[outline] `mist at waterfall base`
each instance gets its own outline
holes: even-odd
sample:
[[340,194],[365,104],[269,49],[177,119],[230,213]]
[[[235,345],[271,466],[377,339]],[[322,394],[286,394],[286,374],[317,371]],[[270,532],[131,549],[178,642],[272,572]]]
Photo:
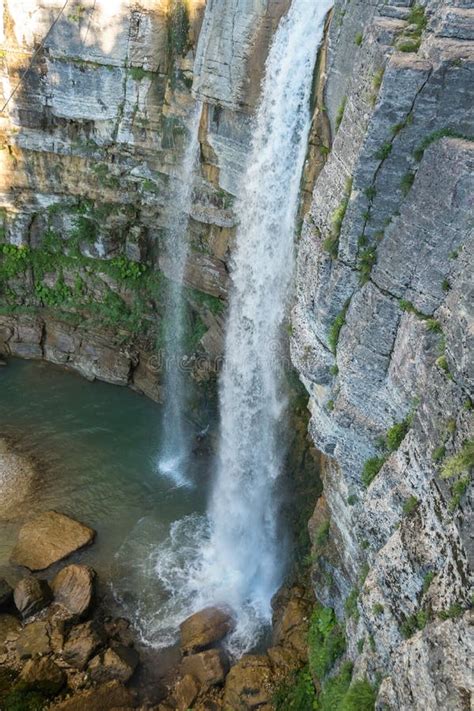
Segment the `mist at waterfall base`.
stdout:
[[164,346],[164,390],[173,395],[165,399],[161,424],[165,442],[164,449],[157,463],[159,472],[170,479],[178,486],[191,486],[191,480],[186,471],[189,466],[190,444],[192,437],[192,429],[187,427],[185,416],[188,401],[185,382],[186,338],[186,304],[183,292],[183,284],[188,253],[187,230],[192,201],[193,185],[193,178],[199,154],[199,124],[203,105],[198,100],[187,121],[187,140],[185,152],[176,173],[171,179],[171,193],[168,200],[169,210],[164,242],[165,254],[162,266],[167,277],[164,297],[165,315],[162,334]]
[[310,100],[317,50],[322,38],[324,18],[332,1],[294,0],[287,14],[280,22],[269,53],[246,171],[243,176],[237,208],[238,228],[232,273],[232,283],[225,346],[225,363],[220,382],[220,432],[216,475],[206,515],[190,515],[172,524],[167,540],[150,553],[147,564],[156,576],[159,593],[154,618],[140,621],[146,635],[159,646],[170,642],[184,617],[211,604],[230,607],[237,625],[227,644],[230,652],[237,655],[252,648],[265,626],[271,622],[271,599],[281,583],[286,562],[284,540],[278,526],[277,482],[284,461],[285,404],[282,365],[275,355],[275,346],[281,338],[281,328],[287,313],[293,273],[293,242],[300,184],[311,121]]

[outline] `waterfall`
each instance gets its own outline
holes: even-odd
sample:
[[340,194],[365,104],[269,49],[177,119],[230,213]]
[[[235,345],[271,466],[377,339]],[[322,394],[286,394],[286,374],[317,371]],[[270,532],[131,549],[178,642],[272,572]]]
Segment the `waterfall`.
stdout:
[[276,484],[283,465],[285,425],[284,366],[281,355],[282,325],[288,310],[294,263],[293,244],[300,186],[311,120],[310,99],[317,51],[322,38],[324,19],[332,0],[293,0],[290,9],[280,22],[269,53],[247,166],[242,178],[237,210],[239,223],[232,269],[232,282],[225,346],[225,363],[220,382],[221,426],[217,472],[207,517],[189,516],[174,524],[167,542],[156,553],[154,563],[160,586],[168,595],[157,614],[156,631],[168,639],[170,630],[187,615],[207,605],[225,605],[232,609],[236,618],[236,628],[228,644],[230,651],[239,654],[253,647],[262,629],[271,619],[271,599],[281,583],[285,565],[285,548],[277,525],[278,511]]
[[165,253],[162,262],[167,277],[162,335],[164,350],[164,385],[166,394],[163,411],[162,432],[163,443],[158,464],[159,471],[173,480],[178,486],[187,485],[189,481],[185,472],[189,438],[186,434],[184,415],[186,404],[184,374],[185,370],[186,348],[185,298],[183,292],[183,284],[188,252],[187,230],[192,201],[193,180],[199,154],[199,127],[202,108],[201,102],[197,101],[187,123],[187,131],[188,137],[185,151],[177,173],[172,178],[172,184],[168,204],[168,218],[165,233]]

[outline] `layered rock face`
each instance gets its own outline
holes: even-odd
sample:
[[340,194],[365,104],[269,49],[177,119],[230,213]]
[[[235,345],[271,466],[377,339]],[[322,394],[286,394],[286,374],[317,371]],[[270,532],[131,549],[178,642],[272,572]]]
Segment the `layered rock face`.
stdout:
[[[327,160],[317,180],[298,249],[297,300],[293,313],[292,356],[310,395],[311,437],[325,455],[324,494],[311,521],[317,561],[313,571],[314,594],[346,621],[347,651],[357,677],[383,675],[375,707],[399,709],[465,709],[472,691],[469,676],[470,562],[472,558],[472,530],[469,525],[472,456],[472,331],[472,202],[474,167],[472,72],[474,11],[469,3],[430,2],[413,8],[403,0],[388,3],[336,2],[330,28],[324,97],[334,136]],[[328,542],[322,546],[316,531],[330,524]]]

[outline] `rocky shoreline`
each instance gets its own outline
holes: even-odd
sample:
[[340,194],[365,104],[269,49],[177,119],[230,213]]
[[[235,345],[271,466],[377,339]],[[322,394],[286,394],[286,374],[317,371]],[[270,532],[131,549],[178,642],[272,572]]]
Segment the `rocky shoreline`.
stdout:
[[[17,541],[10,555],[10,566],[2,570],[6,579],[0,579],[0,708],[6,711],[50,709],[69,711],[89,709],[137,708],[158,711],[197,709],[202,711],[262,709],[271,711],[276,688],[306,663],[309,620],[314,602],[311,594],[297,586],[282,589],[275,598],[272,636],[266,653],[245,655],[235,663],[225,651],[225,636],[234,628],[230,611],[211,608],[198,612],[181,625],[179,646],[165,651],[143,647],[137,633],[126,618],[111,616],[110,601],[105,600],[99,590],[101,582],[92,567],[77,562],[83,548],[93,545],[96,537],[94,530],[58,511],[44,511],[25,521],[18,532]],[[33,478],[40,476],[32,463],[25,459],[7,443],[2,441],[0,475],[15,463],[14,472],[28,470]]]

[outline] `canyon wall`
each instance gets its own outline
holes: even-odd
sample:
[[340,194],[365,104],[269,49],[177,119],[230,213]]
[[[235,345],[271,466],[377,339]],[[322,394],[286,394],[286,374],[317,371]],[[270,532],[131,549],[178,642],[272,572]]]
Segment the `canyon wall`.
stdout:
[[471,691],[469,677],[470,566],[473,552],[469,514],[472,502],[472,354],[473,315],[472,292],[472,199],[474,183],[473,102],[473,5],[465,2],[427,2],[424,8],[399,0],[392,2],[335,2],[329,34],[324,99],[334,138],[325,165],[318,177],[298,248],[297,298],[293,313],[292,357],[310,396],[310,433],[316,447],[326,456],[323,493],[309,526],[313,536],[313,585],[319,602],[334,609],[346,627],[347,657],[354,662],[354,677],[379,678],[377,709],[468,709]]
[[[185,128],[195,102],[192,91],[197,40],[204,20],[195,94],[204,102],[200,134],[202,164],[196,180],[188,235],[191,247],[186,276],[190,352],[198,355],[195,375],[206,378],[210,369],[204,357],[216,358],[222,351],[222,331],[228,284],[227,267],[235,224],[232,208],[232,194],[249,139],[249,115],[255,104],[269,40],[285,3],[240,3],[235,24],[229,3],[214,2],[204,17],[204,0],[156,0],[109,2],[52,2],[4,0],[0,41],[1,104],[0,203],[0,352],[27,357],[40,357],[78,369],[82,374],[121,384],[129,382],[153,397],[160,398],[160,364],[152,357],[163,330],[163,282],[167,277],[162,246],[171,181],[176,174],[187,137]],[[231,64],[233,76],[224,76]]]

